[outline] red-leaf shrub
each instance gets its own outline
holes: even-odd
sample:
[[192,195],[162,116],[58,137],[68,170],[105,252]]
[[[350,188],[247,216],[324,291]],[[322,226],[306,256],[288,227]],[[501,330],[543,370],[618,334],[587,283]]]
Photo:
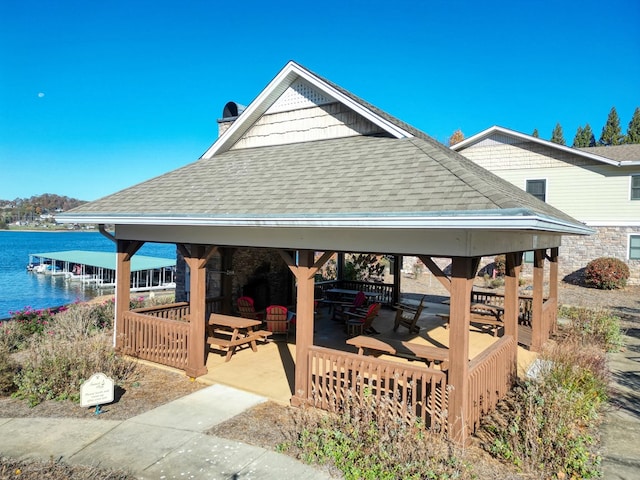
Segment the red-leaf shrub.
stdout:
[[602,257],[593,260],[586,266],[585,273],[585,281],[587,285],[601,289],[617,289],[625,286],[630,274],[628,266],[622,261],[616,258],[606,257]]

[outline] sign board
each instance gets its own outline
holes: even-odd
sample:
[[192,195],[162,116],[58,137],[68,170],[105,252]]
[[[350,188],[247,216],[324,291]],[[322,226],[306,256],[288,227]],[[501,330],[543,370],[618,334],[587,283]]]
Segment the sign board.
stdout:
[[80,399],[81,407],[87,407],[108,404],[114,401],[114,384],[113,380],[102,373],[96,373],[83,383],[80,390]]

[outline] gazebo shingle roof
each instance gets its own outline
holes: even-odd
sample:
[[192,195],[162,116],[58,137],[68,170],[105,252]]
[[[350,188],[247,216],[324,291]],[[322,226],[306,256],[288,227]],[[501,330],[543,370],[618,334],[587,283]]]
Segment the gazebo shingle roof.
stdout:
[[98,213],[112,215],[195,216],[214,217],[235,216],[268,217],[272,216],[361,215],[409,214],[413,213],[434,214],[523,209],[533,213],[577,223],[574,219],[545,203],[538,200],[458,154],[435,142],[422,138],[395,139],[391,138],[358,136],[344,138],[229,151],[204,159],[77,208],[72,212],[77,215]]

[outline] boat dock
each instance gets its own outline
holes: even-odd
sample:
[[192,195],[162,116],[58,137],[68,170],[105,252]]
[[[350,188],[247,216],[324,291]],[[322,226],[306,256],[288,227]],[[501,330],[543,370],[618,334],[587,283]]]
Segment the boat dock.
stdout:
[[[67,281],[74,282],[79,282],[99,289],[114,288],[116,283],[116,253],[74,250],[68,251],[29,254],[29,264],[27,269],[37,274],[56,276],[64,276]],[[176,260],[140,255],[134,255],[131,260],[131,291],[143,291],[171,289],[175,288],[175,274]]]

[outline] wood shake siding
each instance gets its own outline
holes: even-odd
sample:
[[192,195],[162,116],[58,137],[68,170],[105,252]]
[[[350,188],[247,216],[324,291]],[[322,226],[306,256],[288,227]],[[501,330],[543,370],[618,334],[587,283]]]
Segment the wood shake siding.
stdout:
[[362,135],[377,135],[382,133],[381,129],[341,104],[334,103],[325,105],[289,111],[267,114],[254,124],[231,149],[238,149],[277,145]]

